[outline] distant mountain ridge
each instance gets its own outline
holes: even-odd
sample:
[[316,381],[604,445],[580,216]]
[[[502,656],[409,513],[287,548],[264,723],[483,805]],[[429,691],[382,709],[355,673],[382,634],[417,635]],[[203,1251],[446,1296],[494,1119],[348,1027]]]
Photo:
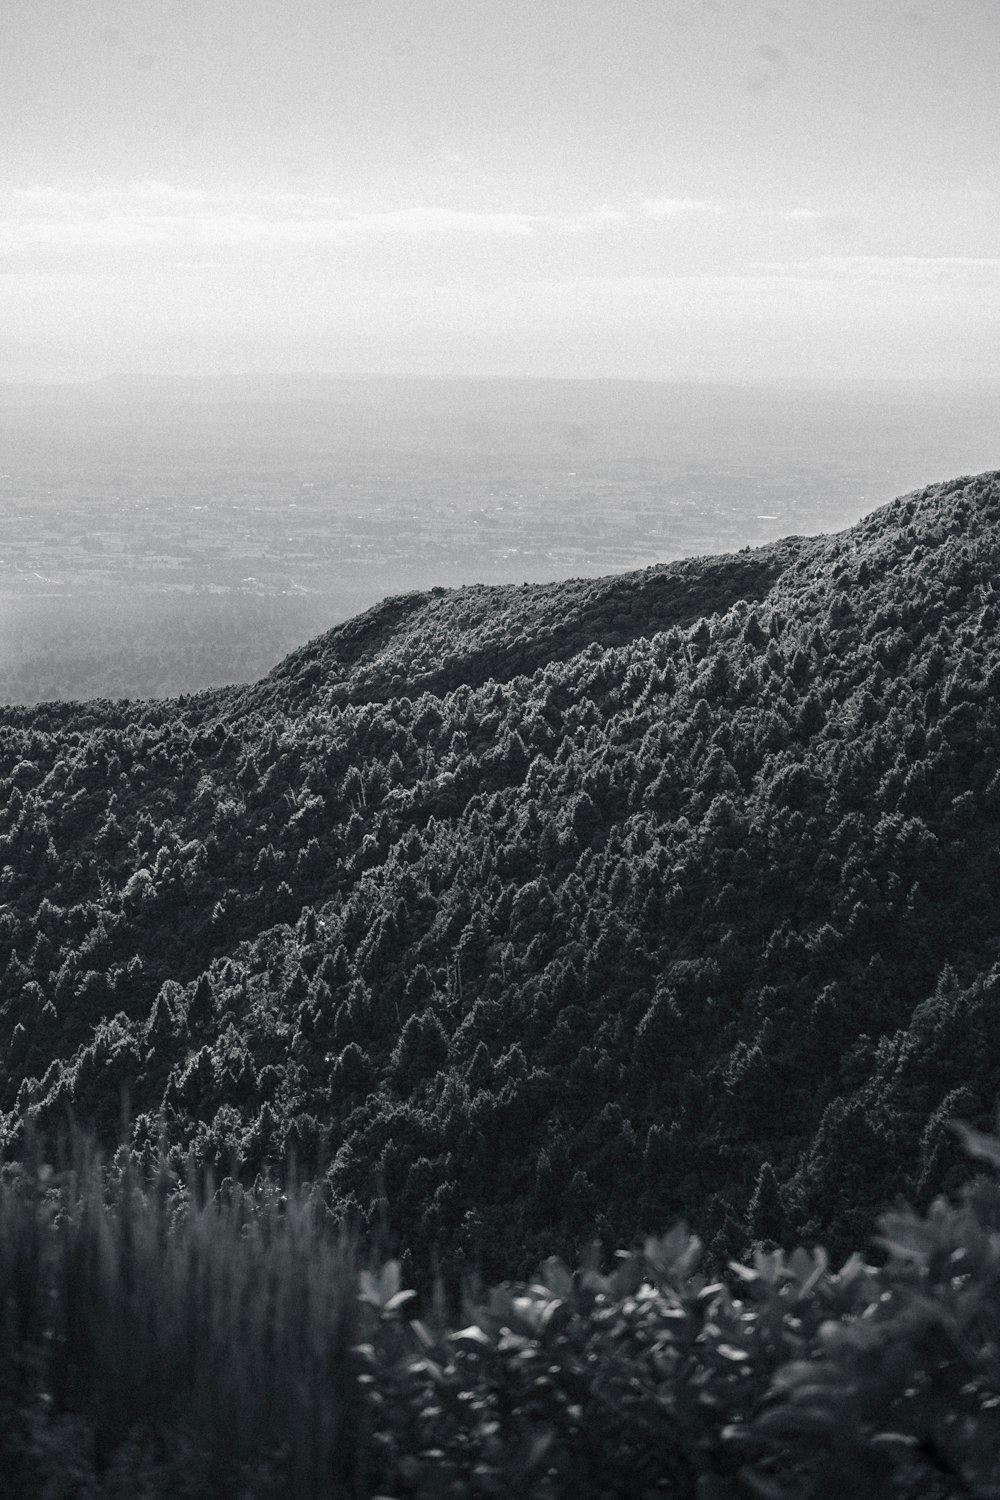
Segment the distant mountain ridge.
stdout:
[[[912,526],[919,526],[951,490],[941,483],[892,502],[842,533],[820,538],[788,537],[761,547],[719,557],[685,559],[597,580],[580,579],[558,584],[483,585],[409,593],[385,601],[293,653],[249,693],[253,701],[276,679],[287,683],[302,676],[342,685],[350,702],[367,690],[377,695],[404,681],[408,690],[447,691],[459,685],[481,686],[486,669],[497,681],[558,659],[585,645],[620,646],[643,635],[690,624],[705,615],[721,613],[739,601],[760,602],[770,593],[775,603],[782,597],[781,584],[790,596],[811,572],[843,566],[845,554],[867,559],[869,569],[891,569],[905,553],[885,537],[885,522],[903,506]],[[458,633],[463,651],[444,664],[442,654]]]
[[404,686],[408,694],[451,691],[460,686],[481,687],[486,680],[501,681],[568,658],[587,645],[613,647],[724,610],[738,600],[760,600],[799,550],[795,538],[753,551],[716,559],[689,559],[597,580],[571,580],[562,584],[479,585],[412,593],[389,599],[292,654],[246,695],[253,705],[266,699],[273,682],[286,692],[301,682],[325,683],[343,702],[382,701]]
[[686,1214],[722,1259],[761,1237],[855,1245],[879,1205],[897,1191],[923,1200],[965,1170],[945,1120],[988,1124],[1000,1091],[1000,590],[1000,474],[934,485],[893,502],[844,532],[592,581],[438,590],[393,598],[300,648],[258,684],[147,704],[57,704],[0,711],[0,1067],[0,1107],[8,1150],[28,1123],[55,1134],[70,1113],[113,1145],[127,1092],[135,1153],[150,1160],[163,1130],[175,1155],[225,1174],[237,1152],[245,1175],[288,1161],[325,1181],[331,1205],[395,1236],[419,1270],[437,1253],[452,1271],[476,1261],[488,1276],[512,1274],[599,1231],[611,1245]]

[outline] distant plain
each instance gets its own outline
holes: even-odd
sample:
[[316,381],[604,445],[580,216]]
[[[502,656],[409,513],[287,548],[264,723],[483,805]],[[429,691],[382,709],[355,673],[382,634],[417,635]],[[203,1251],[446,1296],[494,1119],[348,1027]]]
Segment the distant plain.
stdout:
[[0,386],[0,700],[30,703],[50,698],[169,695],[260,676],[297,644],[394,592],[476,582],[521,583],[614,572],[686,556],[740,550],[784,535],[837,531],[898,494],[939,479],[1000,466],[1000,386],[969,382],[732,386],[611,381],[441,380],[274,377],[159,380],[120,377],[80,386]]

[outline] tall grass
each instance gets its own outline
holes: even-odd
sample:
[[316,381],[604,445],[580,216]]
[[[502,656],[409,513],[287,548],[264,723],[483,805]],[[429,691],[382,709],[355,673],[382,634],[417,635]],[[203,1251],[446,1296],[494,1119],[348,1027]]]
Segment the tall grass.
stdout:
[[211,1194],[179,1193],[165,1172],[150,1186],[130,1168],[110,1171],[80,1152],[72,1169],[58,1175],[36,1160],[6,1170],[0,1185],[0,1495],[5,1500],[63,1496],[209,1497],[213,1500],[283,1497],[298,1500],[362,1493],[362,1416],[350,1350],[356,1339],[357,1263],[351,1243],[325,1225],[322,1210],[304,1193],[269,1191],[250,1200],[238,1189]]

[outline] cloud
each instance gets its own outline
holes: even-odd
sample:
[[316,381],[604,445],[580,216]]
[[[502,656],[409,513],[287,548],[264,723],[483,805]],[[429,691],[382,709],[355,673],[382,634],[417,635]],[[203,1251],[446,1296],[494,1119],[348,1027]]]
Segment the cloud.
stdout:
[[626,208],[605,204],[572,212],[536,212],[421,205],[358,211],[334,193],[213,191],[152,180],[123,185],[103,184],[84,186],[39,185],[0,193],[0,255],[48,259],[123,254],[200,261],[214,253],[343,249],[370,244],[484,240],[527,241],[555,236],[612,233],[646,222],[676,221],[724,213],[724,207],[709,199],[653,196]]
[[828,255],[793,261],[756,263],[752,268],[756,273],[804,279],[846,282],[867,282],[878,281],[890,283],[991,281],[1000,277],[1000,257],[939,256],[933,257],[911,255],[883,256],[872,255],[834,256]]
[[[557,222],[544,215],[420,206],[383,211],[349,212],[336,196],[324,194],[212,193],[148,181],[124,187],[99,187],[87,190],[40,187],[13,191],[5,205],[0,198],[0,252],[41,251],[189,250],[193,248],[345,247],[369,240],[434,239],[451,236],[498,238],[529,238],[536,230]],[[593,222],[604,221],[614,211],[598,209]]]
[[659,220],[682,218],[703,214],[720,214],[725,211],[721,205],[711,200],[684,198],[655,198],[644,200],[640,206],[643,216],[650,219]]

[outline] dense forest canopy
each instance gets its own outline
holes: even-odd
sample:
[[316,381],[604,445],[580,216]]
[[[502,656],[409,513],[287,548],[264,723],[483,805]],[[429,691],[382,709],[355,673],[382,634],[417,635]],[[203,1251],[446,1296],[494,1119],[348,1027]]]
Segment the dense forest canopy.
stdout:
[[386,1230],[418,1273],[433,1261],[512,1276],[599,1233],[611,1247],[686,1215],[718,1260],[761,1240],[825,1242],[835,1255],[865,1240],[877,1209],[898,1193],[920,1204],[967,1171],[946,1119],[988,1124],[1000,1089],[1000,696],[1000,474],[986,473],[906,495],[842,533],[569,584],[438,589],[393,598],[303,647],[257,684],[167,701],[67,703],[0,710],[0,1130],[7,1153],[19,1150],[28,1125],[54,1139],[71,1117],[113,1147],[128,1111],[131,1151],[148,1164],[165,1140],[174,1160],[253,1177],[295,1161],[298,1174],[323,1179],[335,1210]]

